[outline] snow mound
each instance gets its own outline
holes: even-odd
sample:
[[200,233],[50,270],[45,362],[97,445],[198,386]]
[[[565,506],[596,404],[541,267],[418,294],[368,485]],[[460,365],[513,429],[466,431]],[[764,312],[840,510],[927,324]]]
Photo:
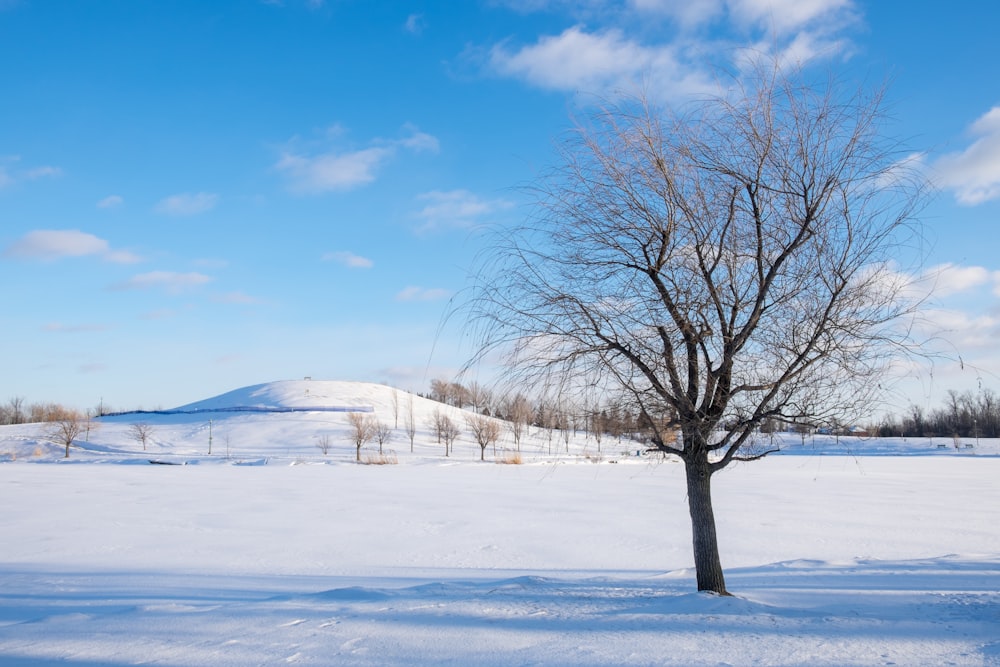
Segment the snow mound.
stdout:
[[259,384],[241,388],[210,398],[178,407],[175,411],[200,411],[223,410],[240,408],[271,409],[275,410],[288,409],[370,407],[375,403],[389,403],[391,388],[373,383],[342,381],[287,380]]

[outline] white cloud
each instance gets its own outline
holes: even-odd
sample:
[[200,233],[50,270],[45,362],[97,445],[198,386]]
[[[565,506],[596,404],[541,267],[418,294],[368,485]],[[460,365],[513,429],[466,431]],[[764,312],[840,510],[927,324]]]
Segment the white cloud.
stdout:
[[592,33],[579,26],[574,26],[555,36],[543,36],[534,44],[512,51],[503,44],[493,47],[489,63],[501,74],[524,79],[535,86],[556,90],[601,93],[632,91],[644,88],[654,91],[657,98],[667,99],[678,96],[688,96],[709,91],[714,87],[707,75],[698,69],[683,63],[675,46],[666,44],[647,46],[627,37],[621,30],[614,28]]
[[212,281],[212,277],[196,272],[181,273],[166,271],[153,271],[134,276],[128,280],[114,285],[112,289],[121,290],[136,290],[163,289],[170,293],[178,293],[182,291],[200,286]]
[[723,12],[724,4],[721,0],[700,0],[693,2],[689,0],[630,0],[628,4],[636,10],[642,13],[657,14],[669,16],[683,26],[688,27],[702,24],[719,15]]
[[112,209],[121,207],[124,203],[123,197],[116,195],[110,195],[97,202],[96,207],[103,209]]
[[808,25],[822,23],[829,25],[852,19],[854,12],[854,4],[852,0],[727,0],[731,15],[739,23],[748,27],[754,26],[784,34],[796,31]]
[[438,139],[430,134],[420,131],[417,127],[407,123],[404,127],[410,134],[410,136],[397,141],[399,145],[415,152],[427,152],[435,154],[439,152],[440,146]]
[[513,206],[510,202],[501,199],[483,200],[467,190],[459,189],[450,191],[431,191],[418,196],[418,200],[426,203],[416,215],[424,221],[419,231],[426,231],[448,227],[469,227],[478,223],[485,217]]
[[407,18],[403,28],[408,32],[415,35],[420,35],[426,27],[426,22],[422,14],[410,14]]
[[934,296],[941,297],[963,292],[995,281],[1000,280],[1000,272],[993,272],[979,266],[958,266],[950,263],[946,263],[930,268],[924,275],[921,282],[929,283],[931,291]]
[[[672,102],[717,90],[715,65],[729,57],[736,66],[743,66],[749,50],[736,48],[735,44],[751,42],[756,59],[762,54],[772,54],[782,62],[798,64],[847,52],[852,45],[843,35],[845,29],[859,22],[854,0],[627,0],[624,9],[609,0],[587,6],[609,27],[599,30],[587,30],[582,23],[555,35],[540,36],[535,43],[515,49],[506,43],[494,45],[489,55],[489,65],[496,73],[524,80],[536,86],[552,90],[589,92],[605,96],[644,89],[652,99]],[[651,41],[640,41],[631,34],[635,24],[663,17],[672,23],[672,30],[642,31],[645,36],[660,35]],[[563,2],[533,2],[529,9],[563,9]],[[713,28],[711,34],[704,28],[710,24]]]
[[[329,192],[352,190],[374,181],[379,170],[396,156],[398,149],[402,148],[415,152],[437,152],[439,148],[438,140],[433,136],[423,132],[414,126],[408,124],[403,127],[409,133],[404,138],[390,141],[374,140],[370,147],[352,151],[325,150],[314,151],[286,150],[274,167],[289,179],[289,190],[301,194],[319,194]],[[327,141],[338,139],[344,132],[338,124],[327,130]]]
[[275,166],[289,177],[291,190],[301,193],[312,194],[334,191],[346,191],[374,181],[376,170],[392,156],[391,148],[373,147],[353,152],[343,153],[331,152],[308,156],[285,153]]
[[17,168],[21,158],[17,155],[0,156],[0,190],[20,182],[37,180],[42,178],[58,176],[62,174],[62,168],[46,165],[28,168]]
[[196,193],[180,193],[166,197],[157,203],[154,210],[159,213],[174,216],[189,216],[207,212],[216,206],[219,198],[217,194],[202,192]]
[[975,141],[963,151],[946,154],[937,160],[934,165],[940,186],[953,190],[958,203],[966,205],[976,205],[1000,197],[1000,106],[995,106],[974,122],[970,129]]
[[262,303],[261,300],[239,291],[231,292],[214,295],[211,299],[214,303],[240,305],[256,305]]
[[58,176],[62,174],[61,168],[49,166],[42,166],[29,169],[23,172],[23,177],[27,180],[35,180],[41,178]]
[[374,267],[374,263],[371,259],[357,255],[348,251],[339,251],[337,252],[326,253],[322,256],[323,261],[333,261],[349,268],[361,268],[366,269]]
[[110,262],[127,264],[142,261],[139,257],[127,251],[113,250],[108,242],[94,235],[77,230],[36,230],[27,233],[4,250],[3,257],[47,261],[55,261],[60,259],[93,256]]
[[420,302],[441,300],[449,298],[452,293],[448,290],[437,288],[426,288],[415,286],[408,286],[399,292],[395,297],[397,301],[408,302]]

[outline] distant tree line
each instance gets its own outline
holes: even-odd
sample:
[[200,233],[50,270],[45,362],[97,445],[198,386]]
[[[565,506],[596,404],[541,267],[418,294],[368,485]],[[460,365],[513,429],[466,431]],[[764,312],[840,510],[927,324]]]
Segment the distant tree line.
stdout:
[[56,422],[80,415],[78,411],[55,403],[47,402],[27,403],[22,396],[14,396],[8,399],[6,403],[0,404],[0,425],[12,425],[30,423]]
[[875,429],[879,436],[929,437],[1000,438],[1000,396],[990,389],[985,388],[976,392],[948,390],[942,406],[932,409],[925,409],[912,403],[904,416],[890,415]]
[[[654,421],[661,426],[673,424],[674,415],[667,414],[652,416],[632,408],[623,400],[594,401],[590,406],[553,396],[530,397],[520,394],[499,397],[487,388],[475,382],[465,385],[459,382],[433,379],[427,397],[445,404],[505,420],[517,444],[526,428],[547,429],[551,438],[561,434],[566,438],[581,433],[596,440],[599,447],[603,437],[642,441],[653,432]],[[903,415],[890,414],[877,424],[868,425],[862,432],[883,437],[965,437],[1000,438],[1000,395],[987,387],[976,391],[947,391],[943,403],[935,408],[923,408],[912,403]],[[763,421],[760,430],[764,432],[815,430],[814,426],[782,423],[773,419]],[[824,425],[830,433],[849,435],[858,433],[857,425],[845,422]]]
[[[531,397],[520,393],[499,395],[475,381],[464,386],[461,382],[433,379],[430,384],[430,391],[425,397],[449,405],[505,421],[508,429],[518,449],[522,438],[531,428],[542,430],[548,439],[551,448],[555,441],[561,440],[567,448],[570,438],[580,434],[594,439],[599,452],[604,436],[620,440],[644,440],[652,435],[654,422],[662,428],[671,425],[676,417],[672,414],[650,415],[631,407],[623,400],[594,401],[589,404],[559,395],[546,395]],[[479,431],[470,425],[474,433]],[[436,433],[441,430],[435,425]]]

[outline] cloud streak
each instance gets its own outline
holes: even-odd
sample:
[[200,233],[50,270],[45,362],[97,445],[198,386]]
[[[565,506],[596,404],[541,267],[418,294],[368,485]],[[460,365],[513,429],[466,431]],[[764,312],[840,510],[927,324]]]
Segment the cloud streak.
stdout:
[[402,302],[423,302],[443,300],[449,298],[452,294],[449,290],[438,288],[425,288],[417,286],[408,286],[396,294],[395,300]]
[[[326,147],[315,150],[290,149],[283,152],[274,168],[286,177],[289,190],[297,194],[312,195],[353,190],[373,182],[382,168],[398,156],[400,148],[416,153],[438,153],[440,144],[437,139],[411,125],[405,125],[406,136],[400,139],[389,141],[376,140],[368,147],[356,150],[344,151]],[[340,134],[340,128],[334,128],[333,135]]]
[[171,294],[175,294],[205,285],[213,280],[210,276],[196,272],[183,273],[166,271],[154,271],[136,275],[125,281],[113,285],[112,289],[116,291],[161,289]]
[[415,215],[423,221],[418,231],[424,232],[447,228],[466,228],[481,224],[485,218],[512,207],[512,203],[503,199],[485,200],[463,188],[449,191],[431,191],[420,195],[416,198],[425,205]]
[[217,194],[204,192],[196,193],[181,193],[169,196],[161,200],[155,205],[154,210],[158,213],[165,215],[183,217],[196,215],[209,211],[217,205],[219,198]]
[[125,264],[138,263],[142,259],[130,252],[111,249],[109,242],[94,235],[77,230],[34,230],[26,234],[8,246],[1,255],[5,258],[51,262],[68,258],[96,257],[108,262]]
[[332,261],[348,268],[367,269],[374,267],[374,262],[370,259],[366,257],[360,256],[348,251],[339,251],[324,254],[322,258],[325,261]]

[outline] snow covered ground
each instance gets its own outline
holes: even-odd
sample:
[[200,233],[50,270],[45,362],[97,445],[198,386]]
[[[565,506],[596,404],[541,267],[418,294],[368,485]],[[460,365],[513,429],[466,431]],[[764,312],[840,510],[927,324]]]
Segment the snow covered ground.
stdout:
[[[377,385],[318,381],[271,383],[184,407],[370,407],[381,420],[400,423],[390,444],[399,465],[356,465],[345,413],[135,415],[107,418],[64,461],[62,446],[47,442],[38,424],[0,429],[0,665],[434,665],[1000,665],[1000,442],[784,438],[782,454],[722,471],[715,479],[716,513],[732,599],[695,593],[681,465],[638,455],[627,442],[570,439],[535,432],[522,445],[523,465],[479,463],[479,447],[465,433],[448,459],[426,425],[435,403],[415,397],[412,410],[418,430],[412,455],[404,427],[409,397]],[[155,428],[146,451],[128,435],[129,426],[141,419]],[[316,445],[325,433],[332,445],[325,456]],[[514,449],[508,435],[498,454]],[[188,465],[150,465],[150,460]]]

